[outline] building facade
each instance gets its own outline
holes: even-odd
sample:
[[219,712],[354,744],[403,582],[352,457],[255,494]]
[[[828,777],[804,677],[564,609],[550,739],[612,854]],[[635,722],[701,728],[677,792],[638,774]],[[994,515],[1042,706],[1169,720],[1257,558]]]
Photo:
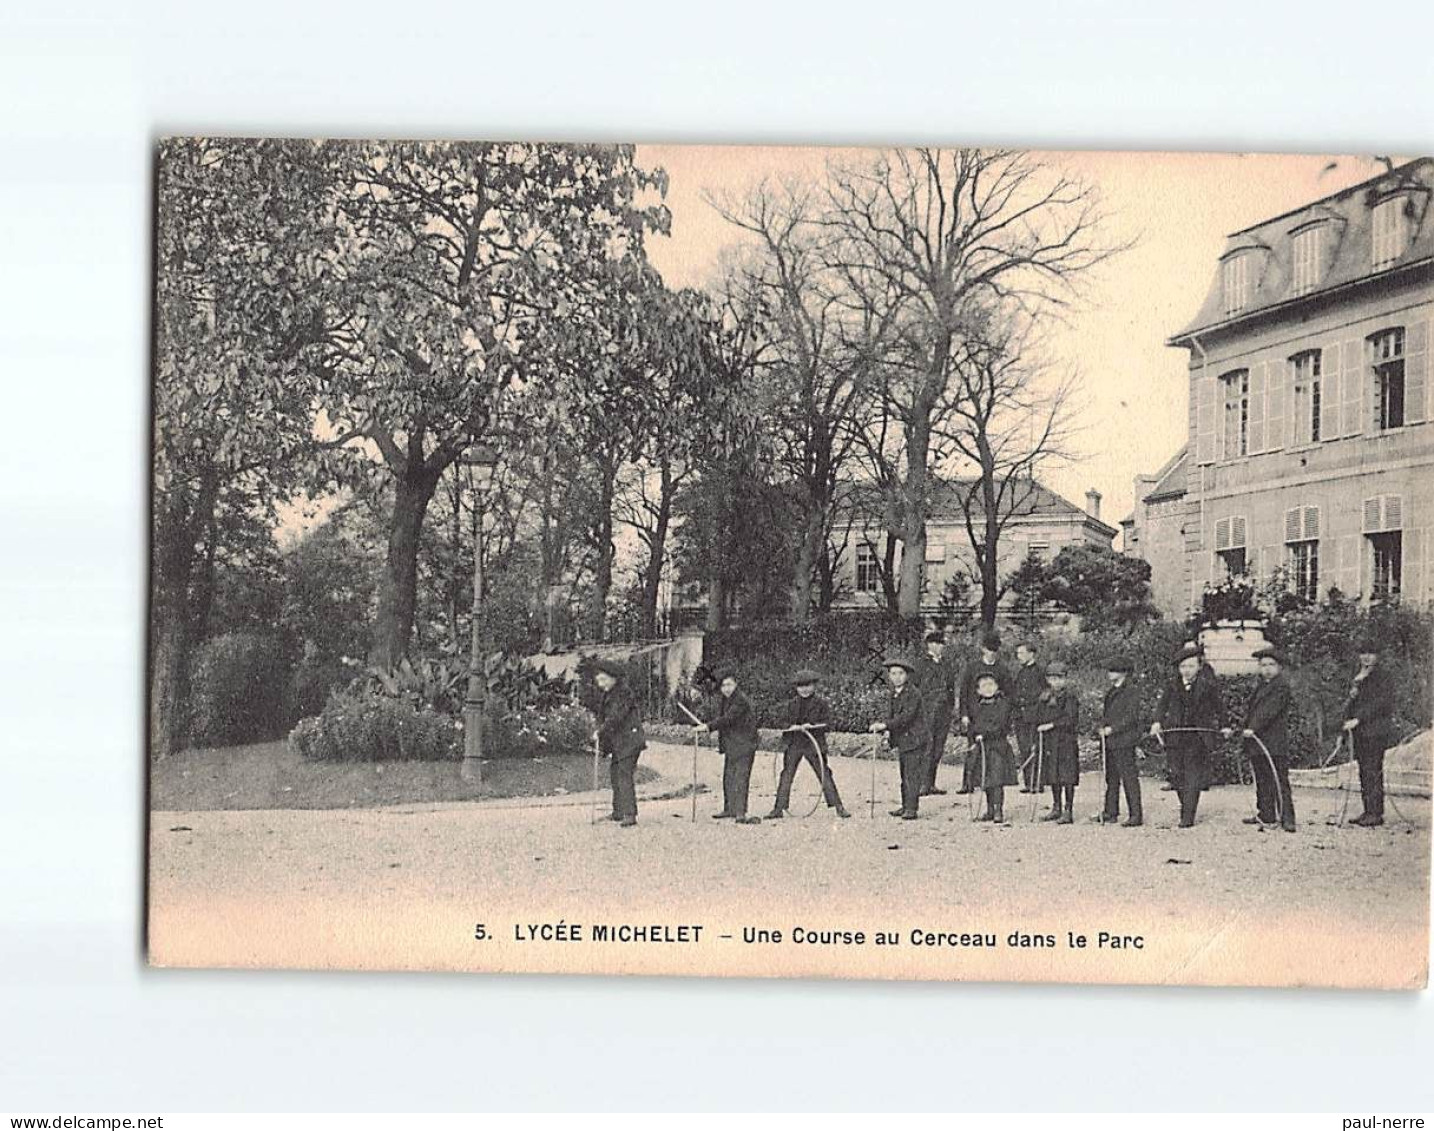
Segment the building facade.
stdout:
[[[1030,555],[1049,561],[1066,546],[1079,543],[1110,550],[1118,530],[1100,519],[1101,493],[1088,490],[1084,510],[1034,479],[1012,487],[1014,501],[997,549],[997,572],[1004,580]],[[980,604],[980,582],[967,524],[965,501],[970,497],[972,485],[969,481],[938,481],[934,488],[927,529],[922,610],[929,615],[938,611],[948,579],[963,574],[971,580],[970,601]],[[845,547],[835,608],[866,608],[884,605],[883,571],[886,536],[880,503],[874,492],[853,491],[849,496],[852,501],[833,538]],[[897,542],[892,566],[899,569],[901,545]]]
[[1183,447],[1155,474],[1137,476],[1134,481],[1134,503],[1131,515],[1122,522],[1123,537],[1122,552],[1146,561],[1151,567],[1150,587],[1152,603],[1167,617],[1181,619],[1190,608],[1190,594],[1186,571],[1185,525],[1186,501],[1187,448]]
[[1191,323],[1167,342],[1189,352],[1189,442],[1179,514],[1183,538],[1182,586],[1187,607],[1198,607],[1203,589],[1232,574],[1282,582],[1313,601],[1335,588],[1350,596],[1427,604],[1434,593],[1434,579],[1427,563],[1434,506],[1428,490],[1434,465],[1434,427],[1430,426],[1429,351],[1434,305],[1434,159],[1423,158],[1329,197],[1231,235],[1204,303]]

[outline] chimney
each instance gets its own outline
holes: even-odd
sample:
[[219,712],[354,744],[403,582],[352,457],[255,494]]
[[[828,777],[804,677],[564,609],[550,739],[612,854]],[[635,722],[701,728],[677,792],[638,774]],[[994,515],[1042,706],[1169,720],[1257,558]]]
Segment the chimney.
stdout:
[[1086,492],[1086,509],[1088,514],[1096,520],[1100,520],[1101,514],[1101,504],[1102,496],[1100,492],[1092,488]]

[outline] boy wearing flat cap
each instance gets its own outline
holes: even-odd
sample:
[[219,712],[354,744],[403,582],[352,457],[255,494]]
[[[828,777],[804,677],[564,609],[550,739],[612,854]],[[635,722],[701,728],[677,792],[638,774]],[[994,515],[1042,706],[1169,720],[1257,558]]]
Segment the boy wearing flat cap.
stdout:
[[610,780],[613,798],[611,819],[626,829],[637,824],[637,806],[635,790],[635,772],[639,755],[646,745],[639,702],[627,685],[624,667],[614,660],[597,660],[594,681],[601,695],[595,713],[598,726],[596,737],[600,753],[610,759]]
[[871,724],[870,733],[886,734],[889,745],[897,751],[900,771],[901,806],[889,815],[909,820],[916,820],[930,745],[930,735],[927,712],[919,689],[912,678],[914,664],[902,657],[890,657],[884,662],[891,688],[886,717]]
[[1256,792],[1256,816],[1244,818],[1246,824],[1272,825],[1278,822],[1285,831],[1293,833],[1297,828],[1289,780],[1288,718],[1292,699],[1289,684],[1283,672],[1285,661],[1283,654],[1274,647],[1264,647],[1255,652],[1259,667],[1260,681],[1248,705],[1242,736],[1246,754],[1252,766]]
[[[1000,659],[1001,638],[995,632],[987,632],[982,638],[980,656],[963,670],[960,686],[959,703],[961,732],[970,737],[971,716],[978,696],[977,683],[981,676],[990,674],[996,681],[997,687],[1004,693],[1011,687],[1009,674]],[[964,761],[961,793],[970,794],[975,787],[975,781],[979,774],[979,753],[973,739],[968,747]]]
[[937,773],[950,731],[956,691],[956,674],[952,665],[945,656],[945,637],[943,632],[934,630],[926,635],[926,653],[918,662],[916,680],[929,715],[930,747],[922,785],[922,796],[943,795],[947,792],[937,786]]
[[1041,785],[1050,787],[1053,800],[1052,810],[1043,819],[1063,824],[1073,824],[1073,806],[1075,790],[1079,783],[1080,771],[1077,739],[1079,724],[1079,698],[1067,685],[1067,666],[1059,661],[1051,661],[1046,670],[1048,687],[1038,706],[1037,729],[1040,752]]
[[1045,673],[1037,661],[1037,655],[1034,643],[1025,639],[1016,645],[1017,666],[1008,693],[1012,710],[1012,721],[1021,767],[1021,793],[1039,792],[1041,788],[1036,776],[1037,771],[1035,754],[1038,705],[1048,686]]
[[810,669],[799,669],[792,677],[794,695],[784,704],[781,715],[785,745],[784,758],[773,809],[768,815],[769,820],[783,818],[789,806],[791,790],[797,770],[804,760],[811,766],[821,785],[825,804],[843,818],[851,817],[842,802],[829,765],[826,734],[830,724],[830,707],[826,700],[816,693],[819,675]]
[[1394,729],[1395,692],[1391,672],[1380,660],[1381,641],[1370,633],[1359,642],[1359,666],[1354,677],[1344,711],[1345,719],[1343,728],[1346,741],[1352,742],[1359,770],[1363,812],[1350,823],[1359,827],[1378,827],[1384,824],[1384,761],[1386,750],[1393,743]]
[[1223,724],[1221,699],[1217,679],[1201,679],[1202,660],[1197,646],[1186,644],[1174,657],[1175,677],[1164,688],[1159,707],[1159,716],[1150,728],[1150,733],[1161,741],[1166,754],[1171,779],[1180,801],[1179,828],[1193,827],[1201,793],[1209,784],[1212,774],[1212,758]]
[[1105,824],[1118,821],[1120,791],[1124,790],[1129,815],[1123,827],[1140,827],[1143,823],[1141,791],[1136,760],[1136,747],[1142,732],[1142,714],[1139,691],[1132,682],[1133,662],[1127,655],[1111,657],[1106,666],[1110,685],[1104,697],[1100,734],[1105,742],[1105,795],[1103,811],[1097,819]]
[[987,804],[978,820],[1004,823],[1004,787],[1017,783],[1017,768],[1010,741],[1012,710],[1008,699],[1001,691],[994,676],[988,673],[980,676],[977,681],[977,698],[971,709],[970,734],[977,751],[979,780],[986,796]]
[[749,700],[739,688],[735,672],[724,668],[715,674],[719,684],[719,697],[715,713],[710,720],[693,728],[696,733],[717,732],[718,747],[724,758],[723,781],[723,809],[713,819],[734,819],[738,825],[758,825],[761,819],[747,814],[751,772],[758,743],[758,733],[754,711]]

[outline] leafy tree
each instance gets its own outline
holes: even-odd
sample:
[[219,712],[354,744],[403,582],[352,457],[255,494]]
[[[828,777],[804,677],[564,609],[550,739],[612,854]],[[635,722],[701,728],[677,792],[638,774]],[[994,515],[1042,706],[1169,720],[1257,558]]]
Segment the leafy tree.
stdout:
[[566,351],[562,339],[585,332],[584,320],[601,307],[609,260],[640,248],[645,229],[666,226],[665,209],[639,207],[643,190],[664,187],[663,177],[637,168],[632,147],[499,143],[351,143],[338,148],[332,209],[343,240],[327,295],[342,329],[331,349],[322,405],[336,444],[376,453],[395,488],[370,658],[380,667],[390,666],[410,645],[417,594],[417,558],[424,517],[443,474],[476,438],[511,447],[524,421],[514,412],[544,390],[552,396],[562,375],[551,363]]
[[152,751],[160,757],[181,746],[193,648],[210,621],[216,569],[237,540],[252,539],[252,519],[293,486],[310,438],[310,402],[315,351],[328,332],[313,294],[314,266],[329,252],[330,230],[313,212],[323,186],[318,148],[307,142],[188,138],[160,142],[156,159],[156,254],[153,407],[152,545],[153,581],[150,646],[150,727]]
[[1150,565],[1143,560],[1092,545],[1074,544],[1063,547],[1047,567],[1048,579],[1040,594],[1063,610],[1080,615],[1084,629],[1093,630],[1110,627],[1130,627],[1159,617],[1150,600]]
[[1027,629],[1034,629],[1038,626],[1040,608],[1045,598],[1046,588],[1050,581],[1050,574],[1044,561],[1036,555],[1029,553],[1005,581],[1005,590],[1014,596],[1014,611],[1019,622]]

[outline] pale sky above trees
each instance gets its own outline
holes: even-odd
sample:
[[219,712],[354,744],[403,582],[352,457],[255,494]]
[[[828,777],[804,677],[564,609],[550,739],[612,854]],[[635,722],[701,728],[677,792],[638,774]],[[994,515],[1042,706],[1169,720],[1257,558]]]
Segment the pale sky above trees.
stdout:
[[[1207,291],[1227,234],[1368,179],[1384,167],[1371,158],[1271,155],[1052,152],[1048,159],[1098,188],[1108,220],[1106,243],[1135,242],[1132,248],[1090,272],[1084,302],[1052,336],[1057,362],[1078,366],[1083,375],[1082,462],[1044,475],[1050,486],[1079,504],[1090,486],[1104,494],[1102,517],[1114,526],[1132,507],[1132,477],[1157,470],[1186,439],[1186,353],[1163,344],[1195,314]],[[670,176],[666,202],[672,213],[672,235],[649,237],[648,253],[670,286],[699,286],[712,282],[722,249],[740,236],[706,202],[703,193],[740,193],[765,177],[821,178],[829,148],[641,145],[636,155],[640,166],[663,166]]]

